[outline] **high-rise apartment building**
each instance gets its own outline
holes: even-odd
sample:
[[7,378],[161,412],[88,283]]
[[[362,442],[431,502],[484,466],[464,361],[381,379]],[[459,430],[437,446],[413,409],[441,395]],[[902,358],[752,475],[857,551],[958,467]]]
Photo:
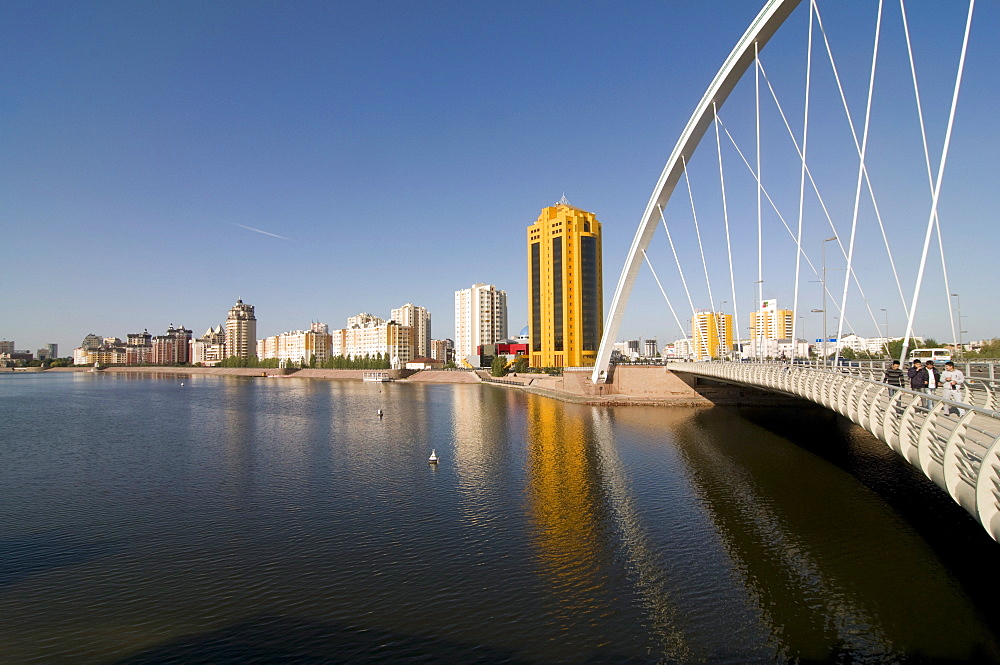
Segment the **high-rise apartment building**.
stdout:
[[141,333],[128,333],[125,349],[126,355],[126,365],[135,365],[152,364],[153,360],[152,345],[152,338],[147,328]]
[[507,337],[508,325],[506,292],[491,285],[479,283],[468,289],[455,291],[455,324],[456,328],[455,345],[456,359],[463,360],[476,353],[476,347],[485,344],[493,344]]
[[412,357],[431,357],[431,314],[423,307],[408,303],[400,307],[391,310],[391,320],[405,326],[409,326],[413,330],[412,351]]
[[[213,366],[226,358],[225,337],[225,330],[221,324],[215,327],[211,327],[199,338],[192,340],[190,344],[190,364],[198,364],[206,366]],[[132,335],[128,335],[131,343]]]
[[385,323],[384,319],[375,316],[369,313],[359,313],[358,315],[347,318],[347,328],[360,327],[371,325],[381,325]]
[[91,332],[83,340],[80,348],[86,351],[91,351],[99,349],[104,344],[104,339]]
[[412,330],[409,326],[403,326],[394,321],[386,321],[370,315],[358,315],[369,318],[370,323],[358,324],[359,317],[351,317],[347,320],[356,322],[343,329],[331,331],[330,355],[356,358],[388,355],[391,367],[396,369],[403,368],[413,357],[411,348]]
[[256,333],[256,320],[253,306],[246,304],[239,298],[236,303],[229,311],[225,325],[226,335],[226,356],[236,356],[242,358],[248,358],[255,355],[257,342]]
[[257,355],[259,359],[276,359],[298,363],[311,364],[314,358],[317,363],[324,363],[330,356],[331,336],[325,323],[314,322],[308,331],[299,330],[287,332],[257,341]]
[[[193,332],[181,326],[175,329],[171,324],[168,328],[165,335],[152,337],[151,356],[151,363],[158,365],[164,365],[185,364],[189,362],[190,354],[190,343]],[[122,345],[122,358],[127,358],[126,346]]]
[[777,309],[776,299],[763,300],[761,310],[750,313],[750,339],[772,340],[787,339],[791,338],[794,315],[793,310]]
[[432,340],[431,345],[431,358],[446,364],[454,361],[454,344],[452,339],[445,339],[443,340]]
[[527,230],[529,323],[530,337],[530,364],[535,367],[593,366],[603,331],[603,294],[601,226],[594,214],[569,205],[564,196],[556,205],[542,209],[540,216]]
[[0,354],[9,354],[15,352],[15,342],[12,340],[0,340]]
[[715,357],[723,357],[729,354],[733,348],[733,316],[722,312],[700,311],[695,313],[692,322],[692,351],[693,359],[697,361],[709,360]]

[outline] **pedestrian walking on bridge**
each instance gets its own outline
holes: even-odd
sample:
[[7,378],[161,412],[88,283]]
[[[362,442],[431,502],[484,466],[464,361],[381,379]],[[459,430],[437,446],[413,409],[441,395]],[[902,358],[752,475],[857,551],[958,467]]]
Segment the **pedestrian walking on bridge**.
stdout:
[[[943,387],[942,393],[942,397],[951,401],[959,402],[963,402],[963,388],[965,379],[964,374],[961,370],[956,369],[953,362],[949,361],[945,363],[945,370],[940,376],[941,383]],[[949,404],[948,413],[958,412],[959,417],[964,416],[965,410]]]

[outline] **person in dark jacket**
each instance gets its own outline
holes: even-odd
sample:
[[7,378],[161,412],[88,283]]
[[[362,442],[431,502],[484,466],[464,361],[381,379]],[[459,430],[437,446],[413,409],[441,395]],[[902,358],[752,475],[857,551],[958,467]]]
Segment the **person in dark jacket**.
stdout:
[[922,390],[926,385],[927,378],[926,373],[920,360],[914,360],[912,366],[907,371],[911,390]]
[[[928,361],[925,365],[921,365],[920,361],[914,361],[914,367],[909,370],[910,382],[911,389],[917,391],[933,395],[940,384],[940,376],[935,368],[932,361]],[[923,404],[924,408],[929,409],[932,407],[932,400],[924,400]]]

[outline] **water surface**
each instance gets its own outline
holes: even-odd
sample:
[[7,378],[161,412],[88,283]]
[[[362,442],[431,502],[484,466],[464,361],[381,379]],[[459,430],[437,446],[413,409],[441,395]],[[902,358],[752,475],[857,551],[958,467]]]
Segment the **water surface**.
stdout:
[[[825,412],[580,406],[493,386],[377,384],[299,379],[109,374],[44,374],[0,377],[0,662],[79,663],[461,662],[568,663],[580,662],[693,663],[999,661],[995,582],[985,582],[1000,550],[972,520],[880,443]],[[437,467],[426,463],[432,447],[443,460]]]

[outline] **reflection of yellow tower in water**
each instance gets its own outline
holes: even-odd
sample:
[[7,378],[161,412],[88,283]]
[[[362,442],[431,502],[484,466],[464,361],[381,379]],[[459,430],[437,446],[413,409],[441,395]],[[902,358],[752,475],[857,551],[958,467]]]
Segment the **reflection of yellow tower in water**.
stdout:
[[537,530],[535,539],[543,571],[559,590],[560,603],[568,613],[592,610],[600,611],[606,604],[598,599],[601,544],[599,529],[600,499],[595,495],[598,486],[588,454],[593,450],[591,443],[592,435],[586,418],[573,416],[573,411],[560,402],[531,395],[528,400],[528,473],[529,513]]

